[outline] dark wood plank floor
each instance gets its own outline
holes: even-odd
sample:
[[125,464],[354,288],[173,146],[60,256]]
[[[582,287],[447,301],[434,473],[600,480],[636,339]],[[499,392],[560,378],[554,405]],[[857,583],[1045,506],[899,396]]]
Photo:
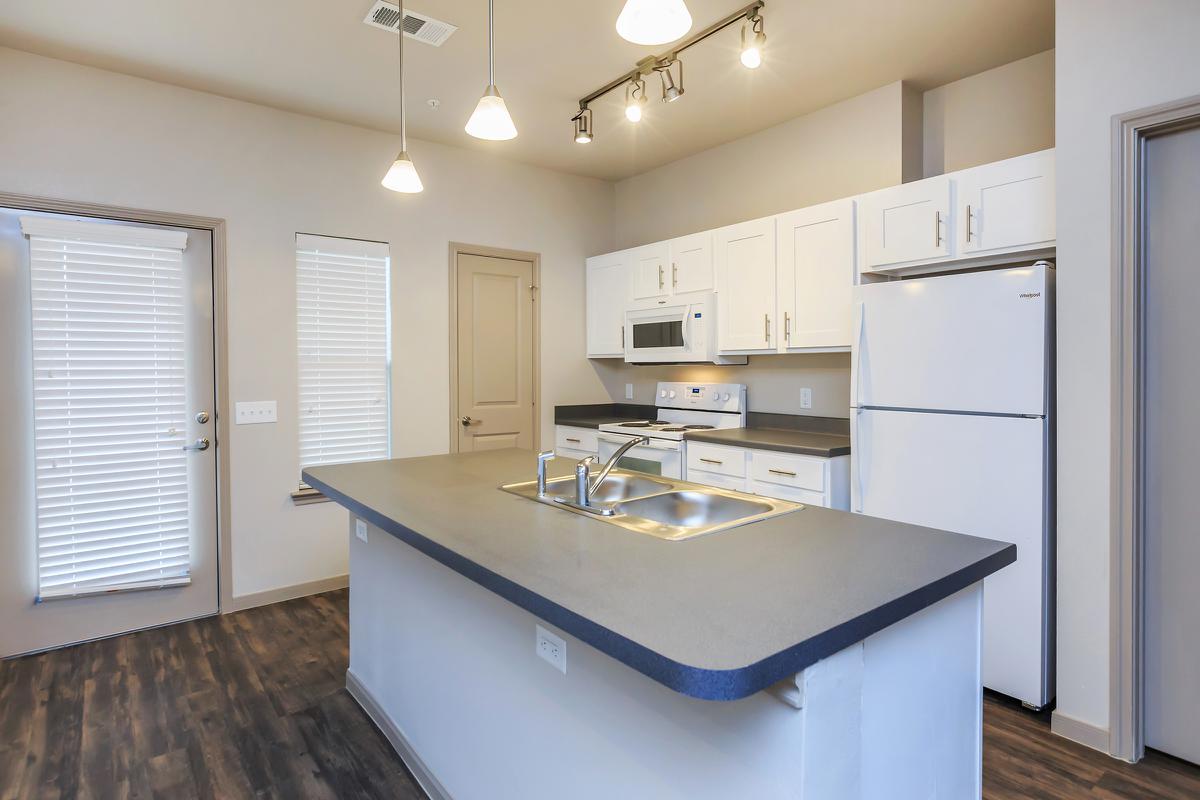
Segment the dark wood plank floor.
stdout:
[[[347,662],[347,592],[340,591],[219,617],[124,636],[0,664],[0,798],[253,798],[420,798],[424,796],[389,745],[343,688]],[[1155,753],[1133,767],[1050,734],[1047,715],[1032,715],[1006,700],[988,697],[985,704],[984,797],[990,800],[1029,798],[1053,800],[1147,800],[1200,798],[1200,769]]]

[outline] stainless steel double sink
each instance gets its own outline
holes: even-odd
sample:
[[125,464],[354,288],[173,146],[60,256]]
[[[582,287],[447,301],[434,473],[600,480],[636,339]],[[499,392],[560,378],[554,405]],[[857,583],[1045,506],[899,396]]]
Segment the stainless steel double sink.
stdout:
[[561,502],[575,499],[575,481],[573,476],[547,480],[545,495],[538,495],[537,480],[503,485],[500,489],[518,496],[634,531],[664,539],[676,541],[718,532],[800,510],[804,505],[787,501],[745,494],[673,479],[614,469],[592,494],[591,502],[598,514]]

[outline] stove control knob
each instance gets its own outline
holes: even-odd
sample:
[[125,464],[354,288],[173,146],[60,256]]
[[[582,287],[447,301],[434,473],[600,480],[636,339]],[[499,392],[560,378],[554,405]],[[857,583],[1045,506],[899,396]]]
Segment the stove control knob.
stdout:
[[722,398],[724,401],[728,401],[731,399],[731,395],[729,393],[725,393]]
[[660,392],[660,396],[664,398],[667,397],[667,390],[661,390]]
[[676,391],[672,390],[668,392],[668,398],[673,400],[676,396]]

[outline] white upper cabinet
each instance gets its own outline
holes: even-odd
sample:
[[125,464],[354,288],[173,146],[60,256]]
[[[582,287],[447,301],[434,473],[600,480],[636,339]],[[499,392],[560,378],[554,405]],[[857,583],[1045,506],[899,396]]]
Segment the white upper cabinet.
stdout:
[[669,297],[671,290],[669,242],[659,242],[632,249],[632,266],[629,277],[631,298],[636,301],[654,300]]
[[953,185],[949,176],[941,176],[877,191],[863,196],[859,199],[859,242],[862,272],[888,271],[918,264],[925,264],[948,260],[953,257]]
[[851,296],[854,283],[855,257],[855,201],[842,200],[787,213],[777,217],[778,255],[778,318],[782,321],[783,329],[778,348],[780,352],[849,348],[851,344],[852,314]]
[[958,213],[957,238],[959,256],[964,258],[1002,253],[1053,248],[1056,238],[1055,188],[1055,159],[1053,150],[1047,150],[962,171],[951,177],[956,181]]
[[777,349],[776,316],[776,235],[775,218],[771,217],[738,224],[716,230],[713,234],[713,246],[718,306],[718,353],[734,353],[773,352]]
[[707,231],[674,239],[670,241],[671,281],[672,294],[678,294],[712,290],[714,286],[712,242],[712,232]]
[[630,267],[632,263],[632,251],[627,250],[586,259],[586,304],[587,358],[624,357],[624,316],[628,301]]

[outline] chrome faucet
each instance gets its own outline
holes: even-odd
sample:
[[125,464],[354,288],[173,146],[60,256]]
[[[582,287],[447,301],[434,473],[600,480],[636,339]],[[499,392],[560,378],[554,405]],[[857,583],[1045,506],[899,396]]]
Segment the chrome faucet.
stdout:
[[588,480],[590,465],[598,462],[594,456],[588,456],[577,463],[575,468],[576,484],[576,506],[585,509],[591,509],[591,497],[607,477],[621,457],[634,446],[649,443],[649,438],[642,436],[633,438],[621,446],[608,460],[595,480],[589,484]]
[[537,455],[537,493],[539,497],[545,496],[547,476],[546,475],[546,463],[556,457],[553,450],[539,452]]

